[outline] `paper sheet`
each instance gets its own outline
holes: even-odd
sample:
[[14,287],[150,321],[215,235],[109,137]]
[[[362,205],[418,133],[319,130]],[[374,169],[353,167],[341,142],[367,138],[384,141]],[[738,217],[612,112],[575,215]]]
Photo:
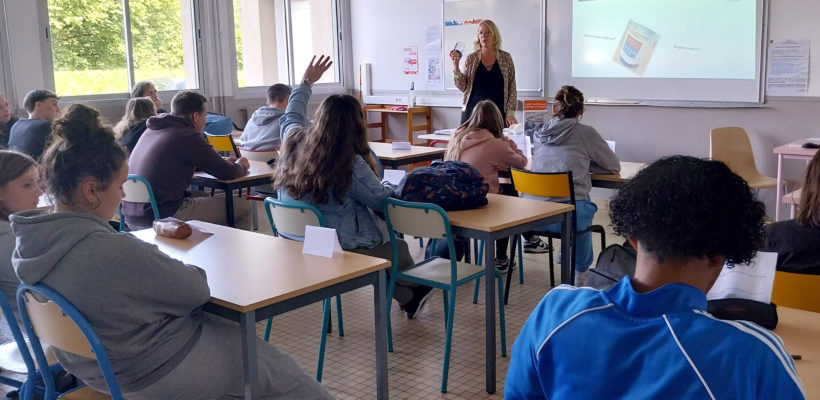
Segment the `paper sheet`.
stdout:
[[395,185],[398,185],[402,178],[406,175],[406,171],[402,170],[392,169],[384,169],[384,173],[383,180]]
[[768,48],[768,62],[766,82],[766,95],[786,96],[806,95],[808,86],[810,40],[806,39],[798,40],[770,40]]
[[330,258],[335,253],[344,253],[339,242],[336,230],[332,228],[318,227],[309,225],[305,227],[305,234],[302,252],[308,254]]
[[748,264],[737,265],[732,268],[724,266],[717,280],[707,295],[707,299],[742,298],[766,303],[770,302],[778,254],[773,252],[758,252],[755,258]]

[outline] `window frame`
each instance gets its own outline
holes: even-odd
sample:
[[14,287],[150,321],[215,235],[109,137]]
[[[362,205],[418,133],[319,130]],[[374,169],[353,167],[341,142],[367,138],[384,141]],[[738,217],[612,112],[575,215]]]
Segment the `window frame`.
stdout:
[[[67,103],[80,102],[86,102],[99,107],[124,105],[130,97],[130,92],[136,82],[134,70],[132,39],[130,23],[130,0],[120,0],[123,14],[123,37],[126,48],[126,66],[129,92],[95,94],[87,95],[69,95],[63,96],[59,93],[61,100]],[[205,65],[206,51],[202,38],[202,23],[204,19],[204,8],[198,0],[188,0],[191,8],[192,24],[192,35],[195,51],[197,89],[192,89],[204,94],[207,90],[205,75],[206,69]],[[39,24],[43,31],[40,37],[40,42],[42,51],[43,73],[45,87],[55,91],[56,86],[52,45],[51,29],[48,12],[48,0],[38,0],[37,4],[38,8]],[[157,91],[160,97],[169,99],[178,92],[187,89]]]

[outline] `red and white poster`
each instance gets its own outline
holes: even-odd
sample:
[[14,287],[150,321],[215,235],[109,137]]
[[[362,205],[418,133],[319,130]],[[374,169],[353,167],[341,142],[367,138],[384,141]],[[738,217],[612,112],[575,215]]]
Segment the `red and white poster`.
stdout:
[[418,50],[417,46],[405,46],[403,50],[403,71],[405,75],[417,75],[419,70],[418,59]]

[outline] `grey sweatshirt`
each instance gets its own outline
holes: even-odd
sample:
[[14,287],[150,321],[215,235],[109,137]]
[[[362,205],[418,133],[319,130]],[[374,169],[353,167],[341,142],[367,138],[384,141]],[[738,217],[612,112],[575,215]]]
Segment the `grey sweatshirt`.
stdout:
[[[15,247],[15,237],[12,233],[9,221],[4,219],[0,218],[0,289],[10,305],[19,325],[20,319],[16,299],[16,292],[19,282],[11,262],[12,253]],[[7,323],[0,321],[0,331],[5,339],[12,340],[13,336]]]
[[263,106],[254,112],[250,120],[246,125],[240,139],[243,148],[253,150],[264,150],[279,149],[281,144],[280,123],[280,118],[284,115],[285,111],[274,107]]
[[[161,253],[157,248],[130,235],[116,233],[104,219],[87,213],[75,212],[48,213],[32,210],[10,216],[12,229],[18,240],[11,260],[19,278],[27,284],[42,283],[62,294],[87,318],[106,350],[118,382],[124,393],[133,392],[151,385],[171,371],[197,342],[202,328],[202,307],[210,298],[205,272],[197,267],[186,265]],[[58,359],[65,368],[99,391],[106,387],[96,361],[54,349]]]
[[541,130],[534,132],[533,137],[534,150],[533,157],[533,171],[540,172],[551,172],[572,171],[573,176],[575,196],[576,200],[586,199],[591,189],[591,182],[590,173],[620,173],[620,163],[618,158],[611,150],[598,132],[593,127],[582,124],[575,118],[564,119],[551,119]]

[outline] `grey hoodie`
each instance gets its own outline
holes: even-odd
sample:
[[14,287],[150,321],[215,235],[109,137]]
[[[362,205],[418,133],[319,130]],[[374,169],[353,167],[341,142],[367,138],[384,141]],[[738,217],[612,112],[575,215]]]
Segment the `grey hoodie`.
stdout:
[[246,125],[240,139],[243,148],[253,150],[262,150],[279,149],[281,144],[280,127],[280,118],[284,115],[285,111],[274,107],[263,106],[254,112],[250,120]]
[[[204,270],[186,265],[161,253],[158,249],[128,234],[118,234],[103,219],[88,213],[74,212],[47,213],[34,210],[11,215],[11,227],[17,238],[17,246],[11,259],[19,278],[27,284],[42,283],[62,294],[85,316],[105,347],[119,385],[125,393],[137,391],[154,383],[173,369],[196,343],[202,329],[202,305],[208,301],[210,296]],[[54,349],[63,367],[97,390],[106,388],[96,361]]]
[[591,182],[590,173],[618,173],[620,169],[620,163],[618,158],[603,139],[596,129],[590,126],[582,124],[576,118],[554,119],[533,134],[534,151],[533,156],[533,171],[540,172],[558,172],[572,170],[576,200],[587,199],[591,188]]
[[[12,253],[15,247],[15,237],[12,233],[9,221],[0,218],[0,290],[2,290],[4,296],[9,303],[16,318],[19,325],[20,319],[16,299],[16,290],[19,284],[19,280],[16,275],[11,262]],[[13,339],[10,329],[7,323],[0,321],[0,331],[5,339],[9,340]]]

